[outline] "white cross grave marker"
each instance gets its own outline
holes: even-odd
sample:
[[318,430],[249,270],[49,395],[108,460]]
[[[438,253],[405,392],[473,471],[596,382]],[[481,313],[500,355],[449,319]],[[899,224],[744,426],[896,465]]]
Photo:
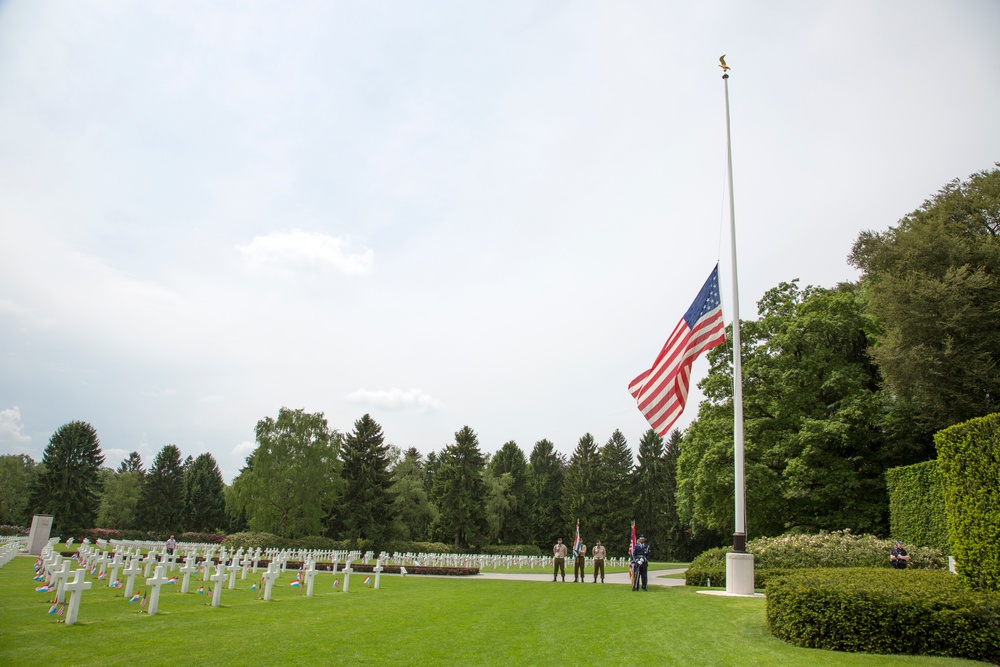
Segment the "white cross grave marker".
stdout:
[[120,554],[116,553],[113,560],[109,563],[110,571],[111,572],[108,578],[109,582],[109,587],[112,586],[117,579],[119,569],[124,565]]
[[188,592],[189,582],[191,574],[197,573],[199,568],[197,567],[195,556],[188,556],[184,565],[179,568],[179,570],[183,575],[181,590],[182,594]]
[[73,581],[66,583],[64,588],[70,592],[70,597],[66,613],[66,617],[65,621],[66,625],[73,625],[76,621],[78,613],[82,592],[92,587],[92,582],[88,582],[84,580],[86,573],[86,569],[76,569]]
[[143,560],[145,567],[143,574],[144,577],[149,577],[152,565],[156,562],[156,556],[155,552],[151,550],[147,554]]
[[139,565],[139,557],[134,557],[130,559],[127,567],[123,571],[123,573],[127,578],[124,594],[125,599],[130,599],[132,596],[135,578],[142,571]]
[[71,564],[69,560],[62,561],[61,568],[53,573],[51,584],[56,585],[57,594],[56,601],[61,604],[65,601],[65,585],[69,582],[70,578],[73,574],[70,570]]
[[264,595],[263,599],[269,602],[274,582],[280,575],[280,571],[278,568],[276,563],[272,562],[269,566],[267,571],[262,575],[265,581]]
[[343,590],[346,594],[349,590],[349,586],[350,576],[353,572],[350,560],[348,560],[345,567],[344,571],[344,585]]
[[305,574],[306,596],[312,596],[313,594],[314,579],[317,572],[314,562],[310,560],[304,570]]
[[239,570],[238,558],[234,556],[231,562],[226,568],[228,571],[228,590],[234,590],[237,571]]
[[164,565],[157,565],[153,577],[146,580],[146,584],[152,587],[152,591],[149,600],[149,605],[147,613],[150,615],[155,615],[157,611],[160,591],[160,587],[168,582],[169,579],[165,576]]
[[214,582],[212,602],[211,606],[216,607],[220,606],[222,586],[227,577],[225,570],[226,570],[226,566],[220,562],[215,573],[209,578]]
[[380,575],[383,569],[380,559],[372,570],[375,572],[375,576],[374,589],[378,590],[380,585]]

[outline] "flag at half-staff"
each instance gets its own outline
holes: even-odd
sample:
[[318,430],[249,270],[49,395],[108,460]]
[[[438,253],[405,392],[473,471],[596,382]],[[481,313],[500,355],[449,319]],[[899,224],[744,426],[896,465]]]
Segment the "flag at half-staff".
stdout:
[[688,394],[692,363],[703,353],[725,342],[725,327],[722,314],[718,278],[718,265],[716,265],[694,301],[670,335],[650,369],[637,376],[629,385],[629,392],[635,398],[639,409],[653,429],[662,437],[666,437],[670,429],[682,414]]

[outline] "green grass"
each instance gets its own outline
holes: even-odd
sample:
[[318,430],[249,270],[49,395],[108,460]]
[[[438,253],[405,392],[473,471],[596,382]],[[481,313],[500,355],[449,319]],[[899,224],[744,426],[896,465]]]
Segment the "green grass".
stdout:
[[691,588],[651,587],[650,593],[633,593],[625,586],[564,586],[538,582],[385,576],[378,591],[362,586],[363,576],[354,575],[349,594],[332,590],[332,575],[318,574],[312,599],[289,585],[290,573],[277,583],[272,602],[257,601],[248,581],[237,581],[236,591],[222,590],[222,608],[211,608],[209,595],[179,594],[179,585],[164,587],[158,615],[148,616],[100,581],[84,594],[77,624],[68,628],[47,614],[49,595],[34,593],[30,558],[18,558],[0,570],[0,664],[21,666],[66,664],[85,665],[314,665],[559,664],[575,659],[591,664],[627,664],[639,659],[650,665],[837,665],[921,665],[958,666],[978,663],[940,658],[851,654],[793,648],[772,637],[766,629],[763,600],[700,596]]

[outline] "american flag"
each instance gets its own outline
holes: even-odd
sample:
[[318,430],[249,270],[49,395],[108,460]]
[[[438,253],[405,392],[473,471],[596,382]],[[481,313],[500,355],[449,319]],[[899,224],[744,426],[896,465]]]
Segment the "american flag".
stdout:
[[638,407],[654,430],[663,438],[683,412],[686,401],[690,382],[691,365],[699,355],[725,342],[725,327],[722,314],[718,281],[718,266],[717,264],[691,306],[676,326],[650,369],[637,376],[629,385],[629,391],[636,400]]

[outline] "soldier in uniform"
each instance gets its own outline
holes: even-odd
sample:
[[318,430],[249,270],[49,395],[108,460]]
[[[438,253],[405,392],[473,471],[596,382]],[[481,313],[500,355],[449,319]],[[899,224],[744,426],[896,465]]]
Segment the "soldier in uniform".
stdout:
[[580,548],[576,555],[574,565],[574,582],[580,581],[582,584],[585,580],[585,561],[587,549],[586,545],[581,542]]
[[647,573],[648,563],[650,556],[650,549],[644,536],[640,535],[636,544],[632,555],[633,581],[633,591],[639,591],[640,584],[643,591],[647,590],[648,577]]
[[553,546],[554,560],[554,577],[553,581],[557,581],[557,577],[561,572],[562,580],[565,583],[565,559],[567,552],[567,548],[563,543],[562,538],[558,538],[557,543]]
[[594,562],[594,583],[597,583],[598,573],[600,573],[600,577],[601,583],[604,583],[604,564],[606,556],[606,550],[604,546],[602,546],[600,540],[597,540],[592,551],[592,555]]

